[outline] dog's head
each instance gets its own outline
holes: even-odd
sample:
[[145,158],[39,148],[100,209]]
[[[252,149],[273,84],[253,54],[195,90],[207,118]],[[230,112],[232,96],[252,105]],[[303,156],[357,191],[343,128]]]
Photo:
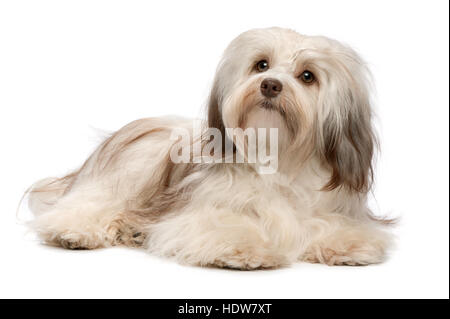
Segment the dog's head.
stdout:
[[331,190],[342,186],[354,191],[368,191],[372,173],[372,160],[375,141],[371,123],[371,112],[369,88],[369,73],[359,56],[350,48],[328,38],[304,36],[291,30],[276,28],[251,30],[240,35],[228,46],[217,69],[208,107],[208,123],[210,127],[218,128],[225,137],[225,128],[238,128],[257,127],[270,128],[275,127],[279,129],[279,141],[282,151],[299,155],[297,160],[301,161],[315,156],[330,173],[329,181],[324,186],[324,190]]

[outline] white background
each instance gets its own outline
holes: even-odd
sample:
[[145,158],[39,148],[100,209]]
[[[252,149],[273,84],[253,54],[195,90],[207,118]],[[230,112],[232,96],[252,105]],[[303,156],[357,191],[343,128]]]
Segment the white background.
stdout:
[[[55,297],[240,298],[338,298],[449,297],[449,146],[449,82],[448,1],[280,1],[92,1],[16,1],[0,1],[0,60],[1,160],[0,197],[0,297]],[[293,28],[302,33],[326,35],[350,44],[367,60],[373,72],[377,86],[377,104],[382,150],[377,167],[377,181],[371,206],[378,212],[402,217],[397,229],[397,247],[385,264],[365,267],[330,267],[321,265],[299,264],[281,270],[246,272],[186,267],[149,255],[140,250],[116,248],[93,251],[70,251],[42,246],[16,220],[15,209],[23,192],[34,180],[51,175],[61,175],[80,165],[100,140],[96,129],[112,131],[137,118],[170,114],[194,117],[201,116],[216,65],[223,50],[230,40],[246,29],[276,25]],[[22,207],[19,218],[27,217],[27,207]]]

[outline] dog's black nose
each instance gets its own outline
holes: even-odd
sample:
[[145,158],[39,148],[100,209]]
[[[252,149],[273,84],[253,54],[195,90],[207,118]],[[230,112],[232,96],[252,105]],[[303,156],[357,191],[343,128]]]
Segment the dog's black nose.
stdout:
[[267,78],[262,81],[260,88],[262,94],[267,97],[270,98],[276,97],[282,90],[282,84],[279,80],[271,78]]

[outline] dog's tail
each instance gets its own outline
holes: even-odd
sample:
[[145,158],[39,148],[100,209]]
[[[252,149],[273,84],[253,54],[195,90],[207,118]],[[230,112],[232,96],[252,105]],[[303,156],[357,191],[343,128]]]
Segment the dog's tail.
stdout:
[[51,177],[43,179],[38,181],[28,188],[28,189],[24,194],[22,201],[28,194],[28,205],[33,214],[37,216],[50,210],[63,195],[67,193],[71,186],[77,174],[73,173],[60,178]]

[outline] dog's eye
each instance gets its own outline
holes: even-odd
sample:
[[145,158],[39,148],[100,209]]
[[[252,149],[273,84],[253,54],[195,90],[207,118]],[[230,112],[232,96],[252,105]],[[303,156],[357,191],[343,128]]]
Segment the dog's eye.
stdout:
[[263,72],[267,70],[269,67],[269,65],[267,61],[266,60],[262,60],[258,62],[257,62],[256,66],[256,70],[259,72]]
[[299,78],[305,83],[310,84],[313,82],[314,82],[315,78],[312,72],[308,71],[304,71],[300,76]]

